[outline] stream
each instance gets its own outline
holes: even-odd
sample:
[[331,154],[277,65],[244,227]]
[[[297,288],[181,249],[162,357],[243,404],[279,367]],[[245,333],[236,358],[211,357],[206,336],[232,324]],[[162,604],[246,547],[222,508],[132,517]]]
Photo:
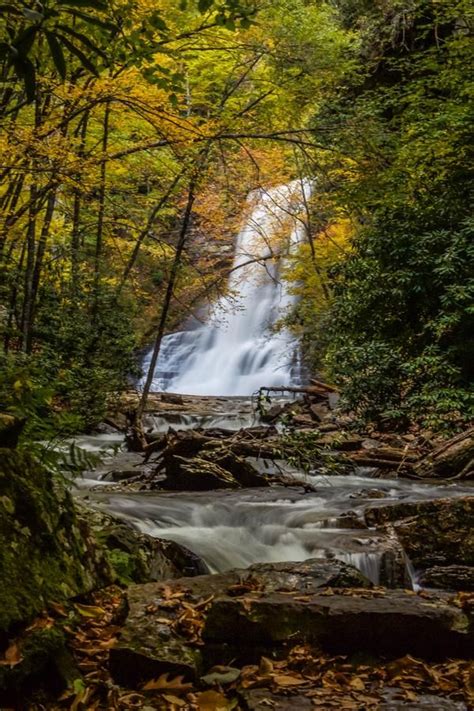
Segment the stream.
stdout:
[[[235,568],[244,568],[259,562],[301,561],[314,557],[337,558],[354,565],[375,583],[381,582],[381,567],[406,565],[406,582],[415,581],[415,577],[397,542],[378,532],[357,526],[365,508],[403,501],[418,501],[469,494],[473,490],[457,483],[421,483],[403,479],[373,479],[373,470],[361,469],[356,475],[340,476],[298,472],[278,461],[276,465],[300,480],[305,479],[316,488],[316,493],[304,493],[300,486],[202,492],[160,492],[122,491],[120,483],[111,484],[111,474],[140,467],[142,463],[141,455],[120,450],[114,452],[112,448],[121,446],[122,438],[116,434],[81,437],[76,443],[86,450],[105,453],[103,464],[78,482],[82,496],[87,495],[93,504],[127,521],[142,532],[156,537],[173,540],[189,549],[204,561],[211,572],[222,572]],[[178,419],[189,427],[210,423],[223,425],[236,430],[245,425],[255,424],[250,400],[242,398],[209,398],[207,411],[199,417],[196,413],[162,413],[149,416],[149,422],[165,432],[170,425],[176,427]],[[259,460],[258,465],[270,471],[276,464]],[[212,406],[217,408],[214,414],[209,410]]]
[[[421,483],[405,480],[371,478],[375,471],[361,468],[354,476],[323,476],[317,470],[307,475],[284,467],[286,472],[300,480],[306,477],[317,493],[304,493],[301,486],[226,491],[157,493],[120,490],[116,473],[132,471],[143,463],[140,455],[119,451],[110,456],[111,449],[122,446],[122,435],[111,434],[81,438],[76,442],[87,450],[110,452],[104,464],[78,482],[82,495],[88,495],[95,504],[126,520],[145,533],[180,543],[204,560],[211,572],[221,572],[234,568],[244,568],[258,562],[302,561],[311,557],[335,557],[355,565],[375,583],[387,583],[396,565],[405,571],[405,584],[416,583],[416,576],[397,541],[359,525],[365,508],[389,503],[460,496],[471,491],[457,484]],[[308,181],[295,181],[275,188],[255,191],[249,195],[247,213],[235,244],[234,261],[226,292],[220,297],[203,322],[190,322],[185,330],[165,336],[154,376],[152,391],[174,394],[154,401],[160,406],[145,415],[144,430],[157,434],[172,429],[221,428],[232,430],[259,425],[252,396],[262,386],[292,386],[304,381],[298,340],[287,330],[274,327],[295,303],[295,298],[280,277],[283,266],[306,237],[301,214],[312,187]],[[143,370],[145,374],[151,358],[151,352],[144,357]],[[257,466],[272,467],[272,463],[259,461]]]

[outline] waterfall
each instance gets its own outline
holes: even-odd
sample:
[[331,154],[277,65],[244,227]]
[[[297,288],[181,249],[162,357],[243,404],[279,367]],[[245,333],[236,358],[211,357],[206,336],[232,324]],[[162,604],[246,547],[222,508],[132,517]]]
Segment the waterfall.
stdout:
[[[305,224],[298,216],[311,190],[310,182],[297,180],[288,184],[267,190],[253,191],[248,198],[249,214],[236,240],[234,259],[226,294],[218,299],[205,323],[199,324],[193,329],[171,334],[164,338],[153,381],[152,390],[195,395],[249,396],[262,386],[285,386],[297,384],[300,380],[300,357],[298,340],[286,329],[274,330],[274,325],[288,310],[294,302],[294,298],[279,277],[287,255],[305,239]],[[148,369],[151,357],[150,352],[143,361],[144,371]]]

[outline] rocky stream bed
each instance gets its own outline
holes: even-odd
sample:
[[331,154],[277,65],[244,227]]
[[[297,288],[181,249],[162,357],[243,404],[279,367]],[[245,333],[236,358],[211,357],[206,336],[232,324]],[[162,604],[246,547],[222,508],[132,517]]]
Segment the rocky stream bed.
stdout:
[[[427,433],[355,433],[349,420],[334,412],[335,394],[318,383],[292,399],[273,400],[257,413],[253,400],[240,398],[191,398],[168,395],[151,397],[145,422],[149,444],[145,453],[126,451],[125,438],[134,395],[127,396],[96,435],[78,439],[79,446],[105,454],[102,464],[75,483],[74,494],[76,513],[107,552],[112,585],[53,606],[33,623],[33,629],[62,629],[67,642],[43,660],[42,673],[60,680],[54,702],[50,683],[47,700],[20,706],[19,682],[10,685],[7,708],[248,710],[349,709],[441,709],[461,711],[472,708],[474,685],[472,658],[474,650],[474,557],[472,473],[473,440],[470,432],[446,444],[432,441]],[[1,669],[10,665],[21,681],[25,629],[7,647]]]

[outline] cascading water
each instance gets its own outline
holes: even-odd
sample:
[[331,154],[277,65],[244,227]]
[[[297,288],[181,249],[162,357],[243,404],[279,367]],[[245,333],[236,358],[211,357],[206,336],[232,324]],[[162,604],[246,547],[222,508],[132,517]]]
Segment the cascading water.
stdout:
[[[298,216],[311,189],[310,182],[294,182],[285,186],[249,195],[249,215],[236,243],[234,266],[228,285],[228,296],[218,300],[212,318],[195,329],[167,336],[164,340],[154,380],[154,391],[165,390],[183,394],[176,409],[173,399],[160,398],[161,408],[147,415],[146,426],[161,433],[169,427],[223,427],[232,429],[253,424],[254,409],[249,396],[262,386],[297,384],[300,377],[297,341],[285,330],[276,331],[271,328],[293,303],[293,298],[279,279],[281,265],[292,248],[305,239],[305,226]],[[393,565],[389,575],[398,583],[404,567],[402,550],[388,535],[364,528],[348,528],[345,514],[362,517],[365,507],[378,504],[369,496],[375,482],[369,477],[326,477],[317,472],[307,477],[317,493],[304,493],[299,489],[277,488],[200,492],[146,492],[93,490],[97,503],[149,535],[172,540],[198,554],[213,572],[248,566],[258,562],[299,561],[313,557],[338,558],[356,566],[375,583],[388,576],[387,565]],[[463,495],[459,485],[453,488],[386,479],[376,481],[384,502]],[[140,464],[146,468],[138,454],[121,452],[115,455],[83,485],[117,480],[116,475]],[[88,449],[111,446],[115,441],[109,434],[99,442],[87,440],[84,444]],[[416,585],[416,572],[409,567],[409,574]],[[212,399],[195,395],[218,395]],[[293,472],[301,480],[303,473]]]
[[[209,319],[195,329],[172,334],[164,338],[154,377],[152,390],[197,395],[251,395],[262,386],[286,386],[299,383],[300,375],[299,342],[285,329],[273,331],[274,325],[293,303],[294,298],[278,277],[287,254],[305,239],[305,224],[298,216],[311,190],[310,181],[297,181],[268,190],[258,190],[249,195],[250,214],[237,238],[233,265],[228,284],[228,295],[219,299]],[[145,373],[149,366],[151,354],[143,362]]]

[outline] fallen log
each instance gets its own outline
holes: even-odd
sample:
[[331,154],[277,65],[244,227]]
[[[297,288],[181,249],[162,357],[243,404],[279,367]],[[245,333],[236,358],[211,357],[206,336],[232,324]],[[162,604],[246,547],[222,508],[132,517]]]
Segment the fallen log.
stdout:
[[[289,386],[261,387],[259,390],[259,397],[265,392],[285,393],[285,392],[297,394],[314,395],[322,395],[321,390],[318,386],[310,385],[308,386]],[[326,395],[331,391],[325,391]]]
[[407,470],[413,470],[413,463],[406,461],[398,461],[391,459],[384,459],[373,456],[369,456],[365,453],[361,457],[356,454],[352,455],[350,458],[353,463],[362,466],[386,469],[397,469],[404,468]]
[[468,478],[474,475],[474,426],[466,431],[456,436],[434,450],[421,460],[416,469],[418,475],[423,477],[446,478]]

